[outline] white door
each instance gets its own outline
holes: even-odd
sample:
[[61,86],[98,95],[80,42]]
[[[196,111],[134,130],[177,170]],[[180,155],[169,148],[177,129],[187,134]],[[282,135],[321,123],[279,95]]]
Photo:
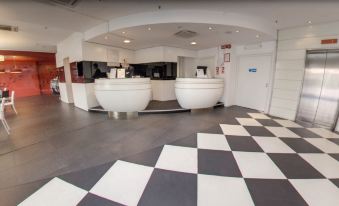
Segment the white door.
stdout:
[[243,56],[239,57],[238,62],[238,71],[236,95],[236,104],[243,107],[254,109],[261,111],[265,111],[266,106],[268,101],[269,87],[269,82],[271,67],[271,55],[253,55],[251,56]]

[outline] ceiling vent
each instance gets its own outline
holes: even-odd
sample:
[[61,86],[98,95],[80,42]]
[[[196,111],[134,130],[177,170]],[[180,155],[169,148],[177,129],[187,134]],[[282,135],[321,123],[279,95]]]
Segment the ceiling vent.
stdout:
[[188,39],[189,38],[191,38],[197,36],[197,32],[192,31],[188,30],[182,30],[174,34],[175,36]]
[[18,31],[18,27],[16,26],[2,25],[0,25],[0,30],[7,31],[19,32]]
[[77,6],[77,4],[81,1],[79,0],[34,0],[42,3],[46,3],[51,5],[51,4],[53,5],[65,7],[69,8],[73,8]]

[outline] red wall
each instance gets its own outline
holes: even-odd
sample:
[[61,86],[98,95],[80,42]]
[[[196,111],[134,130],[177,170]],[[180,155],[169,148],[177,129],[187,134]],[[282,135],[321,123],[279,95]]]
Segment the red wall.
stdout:
[[[17,97],[31,96],[43,94],[50,94],[50,80],[57,75],[57,70],[55,64],[55,59],[54,54],[47,53],[29,52],[3,51],[0,51],[0,55],[5,55],[5,61],[0,62],[0,70],[4,69],[6,70],[13,70],[16,65],[16,69],[22,70],[22,73],[17,74],[15,73],[0,73],[0,89],[7,88],[11,91],[14,90]],[[16,62],[13,61],[13,56],[16,56]]]

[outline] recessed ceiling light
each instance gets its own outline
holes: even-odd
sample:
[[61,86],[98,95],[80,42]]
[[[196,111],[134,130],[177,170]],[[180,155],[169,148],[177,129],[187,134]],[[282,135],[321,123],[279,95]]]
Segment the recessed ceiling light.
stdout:
[[125,34],[127,32],[123,31],[122,34]]
[[108,38],[107,34],[104,38],[107,40]]
[[189,44],[194,45],[198,44],[196,43],[198,42],[193,41]]
[[131,40],[127,39],[126,38],[123,42],[127,44],[131,42]]
[[209,30],[213,30],[213,28],[212,27],[208,27]]
[[256,38],[260,38],[260,35],[258,34],[257,33]]
[[151,31],[152,30],[151,27],[148,27],[148,30]]
[[241,31],[237,30],[234,32],[238,33]]
[[307,21],[308,24],[312,24],[312,21],[310,20]]

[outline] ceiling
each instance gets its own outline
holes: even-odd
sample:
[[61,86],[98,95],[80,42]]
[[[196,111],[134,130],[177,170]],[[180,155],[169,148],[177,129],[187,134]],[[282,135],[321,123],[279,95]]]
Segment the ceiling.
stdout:
[[[258,43],[262,41],[267,41],[274,40],[273,38],[253,30],[236,27],[220,25],[183,23],[170,23],[166,24],[159,24],[131,27],[126,29],[118,30],[98,36],[89,41],[100,44],[135,50],[159,46],[167,46],[195,50],[205,49],[224,44],[226,43],[239,44],[246,42],[247,44]],[[173,35],[182,30],[187,30],[197,32],[197,35],[191,38],[184,38]],[[123,41],[127,39],[131,41],[131,42],[127,44]],[[191,42],[196,42],[197,44],[191,46]]]
[[[101,23],[103,23],[115,18],[138,13],[147,12],[158,11],[160,6],[160,10],[193,9],[216,11],[227,13],[232,12],[255,16],[276,23],[276,28],[281,29],[305,25],[309,19],[315,24],[326,22],[339,21],[339,1],[327,0],[320,1],[286,0],[260,0],[255,1],[215,0],[204,1],[200,0],[138,0],[79,0],[79,2],[74,8],[59,6],[52,4],[47,0],[0,0],[0,24],[19,25],[19,33],[0,31],[0,49],[55,52],[55,45],[73,32],[83,32]],[[130,28],[136,31],[140,28]]]

